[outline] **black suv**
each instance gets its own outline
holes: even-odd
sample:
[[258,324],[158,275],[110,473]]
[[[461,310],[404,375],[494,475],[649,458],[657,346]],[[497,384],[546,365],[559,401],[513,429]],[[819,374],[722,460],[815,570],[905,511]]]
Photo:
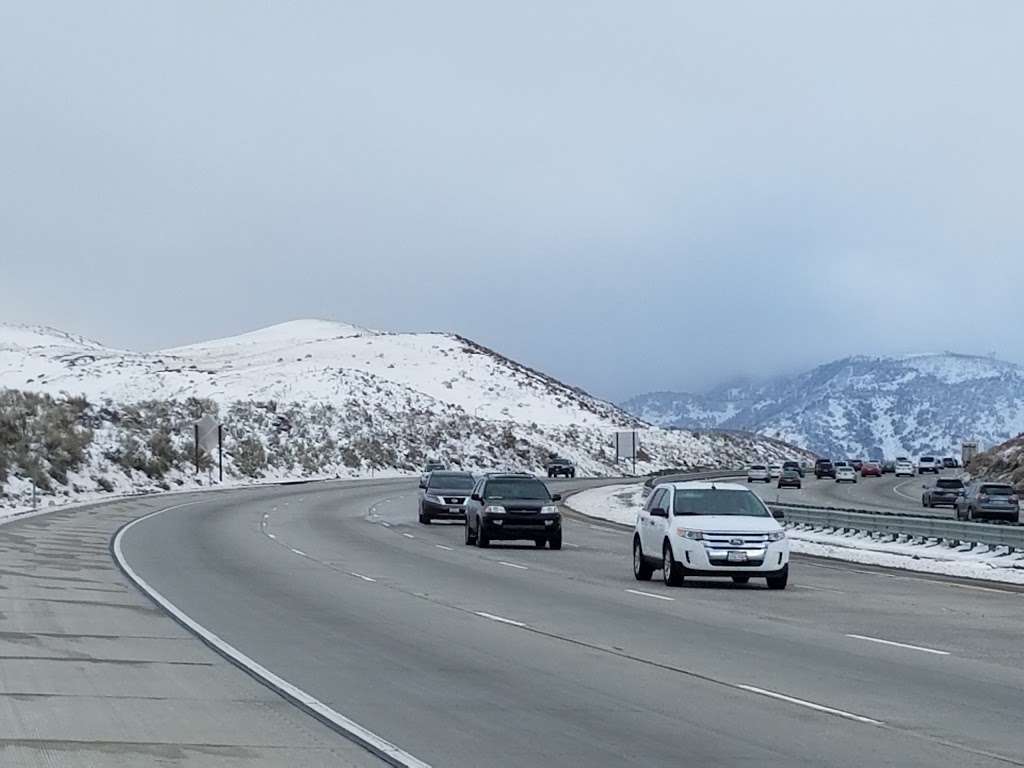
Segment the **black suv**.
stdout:
[[825,459],[818,459],[815,464],[814,473],[816,478],[820,479],[824,477],[835,479],[836,475],[835,468],[831,460]]
[[922,495],[922,506],[927,508],[936,507],[940,505],[948,505],[955,509],[960,492],[965,487],[963,481],[958,478],[939,478],[934,487],[929,488],[925,486],[925,490]]
[[563,458],[552,458],[546,466],[547,472],[547,477],[552,478],[562,476],[570,478],[574,478],[576,472],[574,464],[571,460]]
[[491,474],[478,480],[466,508],[465,545],[476,544],[480,547],[488,547],[492,540],[532,540],[539,549],[548,543],[551,549],[561,549],[562,543],[561,514],[556,503],[561,500],[560,494],[551,494],[545,484],[532,475],[518,474]]
[[434,471],[429,473],[420,483],[421,495],[419,505],[419,523],[430,524],[433,519],[454,519],[463,520],[465,516],[465,505],[475,484],[475,476],[468,472]]

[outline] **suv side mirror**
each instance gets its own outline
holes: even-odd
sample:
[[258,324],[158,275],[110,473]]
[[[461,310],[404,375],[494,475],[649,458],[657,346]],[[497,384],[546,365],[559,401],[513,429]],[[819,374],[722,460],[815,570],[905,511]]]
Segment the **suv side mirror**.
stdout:
[[770,509],[772,516],[777,520],[785,520],[785,515],[784,511],[780,508]]
[[668,514],[666,509],[660,507],[656,507],[651,509],[649,513],[651,517],[658,517],[667,518]]
[[421,489],[426,489],[427,487],[427,483],[426,481],[421,479],[418,486]]
[[478,502],[482,501],[480,494],[476,493],[472,493],[470,499]]
[[562,499],[562,495],[559,493],[555,493],[551,495],[551,500],[554,502],[560,502]]

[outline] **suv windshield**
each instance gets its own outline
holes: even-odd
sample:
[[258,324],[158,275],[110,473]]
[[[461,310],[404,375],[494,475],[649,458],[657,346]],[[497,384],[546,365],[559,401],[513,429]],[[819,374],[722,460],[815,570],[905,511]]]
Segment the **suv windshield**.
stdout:
[[491,500],[503,499],[550,500],[550,495],[546,486],[538,480],[524,479],[498,479],[488,480],[484,494],[486,499]]
[[767,517],[771,516],[767,509],[752,492],[745,490],[677,489],[674,494],[674,516],[695,515],[713,515]]
[[471,490],[475,483],[473,476],[468,474],[460,474],[456,473],[446,474],[434,472],[429,478],[428,488],[433,489],[464,490]]
[[945,489],[959,489],[964,487],[963,482],[958,479],[941,479],[937,481],[937,487]]
[[1010,496],[1014,494],[1014,488],[1008,485],[985,485],[981,487],[979,492],[982,494],[994,496]]

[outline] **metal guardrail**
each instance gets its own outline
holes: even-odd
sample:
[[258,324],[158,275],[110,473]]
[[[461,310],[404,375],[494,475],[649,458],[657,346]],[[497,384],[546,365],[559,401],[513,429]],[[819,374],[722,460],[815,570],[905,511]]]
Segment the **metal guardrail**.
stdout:
[[984,545],[990,548],[1007,547],[1011,553],[1024,547],[1024,527],[1012,525],[999,525],[974,522],[963,522],[938,518],[917,517],[796,507],[768,503],[770,508],[782,510],[786,526],[808,526],[842,532],[860,532],[891,536],[894,541],[902,537],[922,542],[935,541],[953,547],[963,544]]

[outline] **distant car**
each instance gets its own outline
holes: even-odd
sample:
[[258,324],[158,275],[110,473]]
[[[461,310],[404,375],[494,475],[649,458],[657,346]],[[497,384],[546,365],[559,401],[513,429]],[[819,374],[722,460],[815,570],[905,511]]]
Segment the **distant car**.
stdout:
[[955,458],[951,457],[944,457],[942,460],[942,467],[949,469],[953,469],[958,468],[959,464]]
[[850,466],[852,466],[856,472],[860,472],[864,463],[862,459],[850,459],[848,462]]
[[845,464],[836,467],[835,481],[836,483],[845,482],[850,482],[857,483],[857,478],[856,473],[852,466]]
[[561,476],[569,478],[574,478],[576,474],[576,470],[575,466],[571,460],[563,458],[553,458],[547,465],[547,477],[552,478]]
[[781,475],[778,480],[777,488],[794,487],[798,489],[802,488],[802,481],[798,470],[791,468],[784,468]]
[[881,463],[881,467],[883,474],[891,474],[895,473],[896,462],[887,460]]
[[432,471],[420,485],[423,492],[420,498],[419,509],[419,523],[429,524],[435,519],[465,519],[465,505],[476,481],[472,473],[464,472]]
[[876,477],[881,477],[883,473],[880,465],[873,462],[863,462],[860,469],[861,477],[867,477],[871,476]]
[[931,456],[922,456],[918,459],[917,468],[917,474],[932,473],[938,474],[941,469],[941,462],[937,461],[935,457]]
[[959,493],[965,487],[963,481],[958,478],[939,478],[933,487],[923,486],[925,490],[922,495],[922,506],[928,508],[947,505],[955,509]]
[[763,464],[753,464],[748,467],[747,474],[747,483],[758,482],[762,482],[769,483],[771,480],[770,472],[768,466]]
[[815,462],[814,471],[815,477],[818,479],[825,477],[835,478],[835,468],[832,462],[827,459],[819,459]]
[[781,463],[771,463],[769,466],[770,479],[775,479],[781,476],[783,467]]
[[894,473],[896,477],[907,476],[912,477],[915,473],[914,465],[908,460],[897,460],[894,465]]
[[1009,484],[974,481],[967,486],[957,498],[955,508],[957,520],[999,519],[1011,522],[1020,522],[1019,499],[1013,487]]
[[804,476],[804,469],[800,462],[794,461],[785,461],[782,465],[783,472],[787,469],[793,469],[798,473],[801,478]]
[[666,586],[682,586],[685,576],[731,578],[735,583],[746,584],[752,577],[765,578],[770,589],[785,589],[788,578],[789,544],[785,531],[763,502],[750,490],[734,483],[689,481],[656,485],[645,506],[637,514],[633,539],[633,572],[636,580],[649,581],[654,571],[661,570]]
[[552,549],[562,549],[562,521],[557,502],[561,500],[560,494],[551,494],[544,483],[531,475],[516,473],[487,474],[476,482],[466,508],[465,545],[475,544],[482,548],[488,547],[492,540],[532,540],[539,549],[546,544]]

